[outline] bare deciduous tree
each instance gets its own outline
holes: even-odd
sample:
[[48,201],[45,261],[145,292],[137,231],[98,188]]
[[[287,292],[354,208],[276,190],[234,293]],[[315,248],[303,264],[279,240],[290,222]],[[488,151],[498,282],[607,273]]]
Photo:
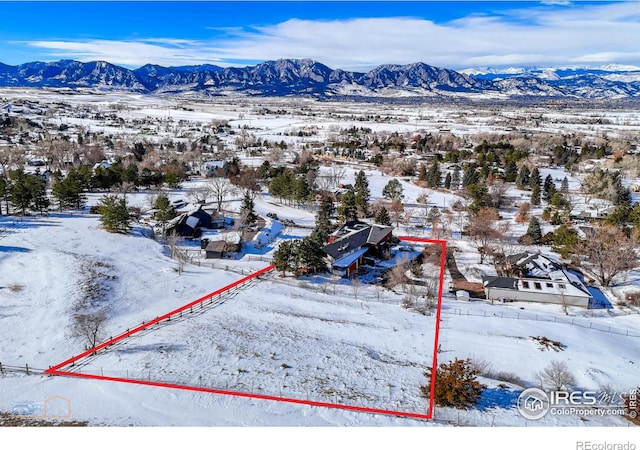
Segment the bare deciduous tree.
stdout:
[[567,365],[564,361],[552,361],[545,369],[538,373],[538,377],[541,388],[546,388],[555,391],[572,387],[577,382],[574,376],[570,371]]
[[491,199],[491,204],[496,208],[500,208],[505,205],[506,199],[506,195],[509,187],[503,180],[497,179],[489,186],[489,195]]
[[211,191],[206,184],[193,189],[189,192],[189,196],[195,203],[202,204],[206,204],[208,200],[212,195]]
[[389,209],[391,216],[392,221],[395,222],[396,228],[398,227],[400,222],[403,221],[404,206],[402,202],[399,198],[394,198],[391,202]]
[[518,211],[514,219],[518,223],[522,224],[523,223],[528,223],[530,217],[531,203],[527,202],[523,202],[518,204]]
[[228,179],[221,177],[215,177],[210,180],[207,183],[209,186],[210,191],[216,202],[218,211],[222,211],[222,204],[228,195],[233,195],[235,192],[235,188]]
[[416,200],[417,203],[423,205],[422,225],[426,227],[428,223],[427,217],[428,217],[429,208],[428,203],[429,205],[429,191],[425,190],[423,190]]
[[480,265],[484,262],[485,256],[491,253],[491,247],[493,242],[499,235],[496,226],[498,219],[498,212],[493,208],[482,208],[474,215],[470,216],[468,228],[468,233],[480,255]]
[[186,250],[179,246],[178,244],[181,238],[177,233],[173,232],[167,237],[167,245],[169,248],[171,258],[176,260],[178,263],[178,273],[180,274],[184,271],[184,267],[188,260],[189,259]]
[[102,339],[102,332],[107,319],[106,313],[102,310],[91,313],[83,314],[76,314],[74,317],[74,327],[72,332],[75,337],[78,337],[86,341],[87,349],[94,348]]
[[409,257],[403,254],[398,258],[395,266],[389,271],[387,281],[389,287],[394,287],[401,284],[402,291],[406,293],[406,283],[407,279],[406,272],[409,267]]
[[358,299],[358,295],[362,284],[360,280],[355,278],[351,280],[351,285],[353,294],[355,299]]
[[581,244],[581,253],[588,258],[588,264],[593,271],[601,285],[608,286],[613,282],[614,278],[623,272],[637,267],[639,262],[638,255],[638,240],[636,235],[629,237],[618,227],[614,225],[604,224],[597,224],[591,229],[587,230],[587,237]]

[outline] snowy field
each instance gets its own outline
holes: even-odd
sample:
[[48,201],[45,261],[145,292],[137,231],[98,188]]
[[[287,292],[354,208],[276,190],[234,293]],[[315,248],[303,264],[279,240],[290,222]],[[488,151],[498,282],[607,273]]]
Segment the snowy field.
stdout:
[[[356,292],[347,284],[324,288],[314,280],[285,282],[274,276],[240,292],[216,308],[133,339],[100,355],[74,370],[103,375],[217,388],[380,409],[425,413],[429,403],[419,396],[419,386],[426,382],[422,371],[431,363],[435,318],[401,308],[402,296],[363,286]],[[72,335],[71,315],[90,306],[91,289],[102,292],[97,301],[110,312],[104,335],[111,336],[158,316],[240,278],[239,274],[190,265],[180,275],[162,245],[136,232],[129,236],[110,235],[99,228],[97,217],[85,214],[51,216],[26,218],[3,240],[0,264],[0,286],[21,286],[18,290],[0,289],[3,334],[0,362],[45,369],[83,351],[83,342]],[[563,314],[559,306],[518,307],[477,302],[460,302],[448,297],[444,298],[439,357],[441,362],[462,356],[490,362],[493,372],[513,372],[524,386],[535,385],[535,374],[553,360],[567,361],[581,388],[623,390],[640,379],[636,358],[640,339],[553,321]],[[73,418],[96,425],[247,425],[260,426],[372,425],[425,426],[424,421],[326,408],[83,379],[9,374],[0,378],[0,410],[9,410],[17,401],[41,401],[59,394],[72,402]],[[514,401],[523,386],[484,377],[480,380],[488,386],[480,406],[467,412],[438,407],[434,424],[460,422],[467,425],[569,425],[627,425],[622,418],[551,417],[529,424],[514,409]],[[608,316],[583,317],[574,311],[575,319],[637,329],[637,315],[621,323]],[[565,345],[563,352],[543,351],[530,337],[545,336]],[[500,318],[514,312],[522,316],[518,319]]]

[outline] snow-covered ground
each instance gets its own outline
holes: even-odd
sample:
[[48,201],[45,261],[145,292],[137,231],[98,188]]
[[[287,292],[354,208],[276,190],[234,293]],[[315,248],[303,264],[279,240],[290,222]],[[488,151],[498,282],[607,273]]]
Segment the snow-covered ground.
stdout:
[[[402,295],[368,286],[328,285],[321,279],[283,280],[275,273],[213,309],[143,335],[106,351],[76,370],[108,376],[166,382],[397,411],[427,413],[428,402],[419,395],[419,386],[425,383],[424,369],[432,363],[435,318],[402,308]],[[3,334],[0,363],[46,369],[84,350],[82,339],[73,336],[72,316],[93,302],[109,311],[104,337],[116,335],[240,278],[239,274],[189,265],[180,275],[162,245],[136,231],[127,236],[109,234],[100,229],[97,217],[86,214],[54,214],[23,219],[2,242],[0,265],[0,310]],[[436,422],[487,426],[492,425],[626,425],[624,418],[592,417],[585,422],[574,416],[550,417],[528,424],[514,408],[514,400],[523,387],[536,384],[536,373],[555,360],[566,361],[583,389],[626,390],[640,379],[637,358],[640,339],[554,321],[564,315],[559,307],[496,305],[479,302],[460,302],[447,297],[443,303],[439,362],[465,357],[488,361],[494,373],[514,373],[523,385],[504,383],[486,376],[481,379],[488,387],[480,407],[467,411],[436,408]],[[58,394],[71,401],[73,418],[99,425],[376,425],[423,426],[426,422],[392,416],[102,381],[33,375],[8,374],[0,378],[0,410],[10,410],[16,401],[43,401]],[[574,319],[637,329],[637,315],[622,323],[611,317],[581,317],[573,311]],[[543,351],[530,337],[545,336],[566,346],[562,352]],[[519,318],[504,318],[515,311]]]

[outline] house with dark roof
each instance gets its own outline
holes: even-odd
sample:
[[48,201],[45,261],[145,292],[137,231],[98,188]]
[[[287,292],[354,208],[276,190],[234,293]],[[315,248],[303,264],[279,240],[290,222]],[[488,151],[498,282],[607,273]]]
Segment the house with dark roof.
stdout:
[[577,274],[566,269],[562,264],[551,257],[537,253],[526,252],[507,257],[507,261],[511,265],[513,276],[483,276],[482,280],[486,298],[491,300],[506,301],[523,301],[578,306],[588,308],[594,301],[591,293]]
[[392,236],[392,227],[375,224],[371,225],[358,221],[353,221],[348,223],[329,236],[327,245],[322,249],[331,259],[332,272],[344,277],[351,277],[368,259],[382,257],[389,252],[389,242]]
[[181,236],[192,238],[196,238],[200,236],[200,228],[211,228],[212,224],[212,216],[208,212],[204,210],[202,205],[198,205],[198,206],[188,211],[181,214],[172,220],[167,224],[166,231],[167,235],[173,232]]

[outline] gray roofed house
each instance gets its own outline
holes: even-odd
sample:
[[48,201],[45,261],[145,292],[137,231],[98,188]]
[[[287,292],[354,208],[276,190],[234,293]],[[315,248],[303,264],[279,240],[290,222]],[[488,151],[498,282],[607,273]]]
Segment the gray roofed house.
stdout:
[[329,243],[322,250],[333,259],[332,268],[333,272],[343,276],[348,277],[354,274],[362,264],[365,257],[382,257],[388,250],[388,242],[392,235],[393,228],[389,226],[373,225],[358,221],[353,221],[346,224],[335,232],[329,238]]
[[521,253],[507,258],[519,276],[510,277],[506,276],[483,276],[482,280],[486,298],[491,300],[508,301],[524,301],[577,306],[588,308],[593,301],[593,297],[587,287],[576,274],[568,270],[560,263],[551,257],[537,253]]

